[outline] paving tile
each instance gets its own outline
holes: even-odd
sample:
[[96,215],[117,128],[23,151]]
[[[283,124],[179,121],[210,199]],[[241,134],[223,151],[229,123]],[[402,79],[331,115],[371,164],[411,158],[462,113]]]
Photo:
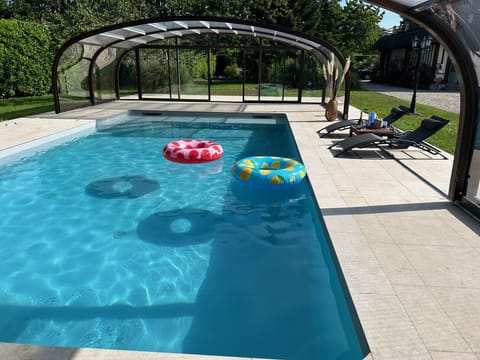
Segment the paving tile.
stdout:
[[470,248],[465,248],[425,246],[401,245],[399,246],[419,274],[427,286],[465,287],[476,288],[480,289],[480,258],[479,253]]
[[423,281],[402,251],[396,244],[375,243],[371,247],[390,283],[394,285],[424,285]]
[[453,322],[455,326],[462,335],[474,353],[480,353],[480,289],[462,288],[456,288],[436,287],[431,289],[432,293]]
[[446,209],[436,210],[435,213],[442,221],[458,234],[468,243],[473,247],[480,248],[480,223],[477,222],[471,217],[454,205],[449,204],[444,208]]
[[345,194],[345,192],[342,192],[342,198],[344,201],[346,206],[366,206],[367,204],[365,198],[362,196],[354,193],[350,194]]
[[317,202],[321,208],[321,212],[323,213],[322,209],[332,209],[338,208],[339,204],[343,204],[343,200],[341,196],[337,194],[338,195],[332,194],[327,194],[319,198],[317,196]]
[[361,235],[357,235],[346,233],[338,233],[332,241],[337,255],[340,261],[342,270],[351,293],[387,294],[394,295],[393,289],[381,267],[370,248],[368,244]]
[[16,145],[51,136],[52,134],[59,133],[91,124],[94,126],[94,122],[90,120],[63,119],[60,121],[57,119],[20,118],[19,118],[17,119],[3,122],[0,133],[0,150],[3,150],[12,147]]
[[368,242],[372,244],[381,243],[393,244],[396,243],[384,226],[380,219],[376,215],[368,214],[359,214],[354,216],[359,226],[361,231]]
[[326,209],[321,212],[323,216],[329,232],[350,233],[360,234],[361,232],[359,227],[355,219],[352,215],[342,215],[341,213],[338,215],[335,214],[335,209],[330,210]]
[[458,233],[453,230],[434,214],[429,214],[426,210],[420,214],[416,211],[413,217],[412,215],[404,212],[400,214],[378,214],[379,218],[381,218],[383,223],[397,243],[398,244],[431,245],[453,246],[462,247],[471,247]]
[[432,356],[432,360],[478,360],[474,353],[469,353],[447,352],[443,352],[431,351],[430,354]]
[[357,194],[357,189],[356,184],[352,182],[352,179],[347,176],[343,173],[340,172],[335,174],[331,174],[332,181],[334,182],[338,190],[342,192],[342,193],[347,192]]
[[375,206],[376,205],[399,204],[410,203],[418,200],[407,191],[400,192],[400,191],[390,193],[392,194],[385,195],[385,192],[379,191],[361,191],[362,196],[366,198],[369,205]]
[[[78,349],[69,360],[90,360],[94,359],[99,360],[246,360],[250,358],[216,356],[208,355],[200,355],[180,354],[168,353],[148,352],[126,351],[109,350],[89,349]],[[36,358],[31,360],[37,360]],[[52,358],[47,360],[53,360]]]
[[[315,190],[315,194],[319,194],[319,198],[316,200],[321,201],[324,197],[331,196],[336,196],[340,198],[341,196],[336,186],[333,182],[327,180],[313,179],[311,181],[312,186],[319,186],[319,188]],[[315,174],[310,174],[313,175],[317,175]]]
[[356,306],[372,355],[375,360],[381,359],[390,360],[420,359],[431,360],[431,358],[421,339],[396,296],[392,295],[364,294],[353,295]]
[[421,337],[428,350],[448,352],[471,352],[471,350],[457,329],[452,321],[445,312],[429,289],[423,286],[412,286],[396,285],[394,288],[403,306]]

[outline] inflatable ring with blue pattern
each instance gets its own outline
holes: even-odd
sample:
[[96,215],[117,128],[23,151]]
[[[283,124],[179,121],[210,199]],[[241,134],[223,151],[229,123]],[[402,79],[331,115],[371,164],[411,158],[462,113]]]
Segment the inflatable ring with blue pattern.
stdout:
[[231,170],[234,179],[240,183],[254,187],[263,188],[284,188],[293,186],[301,182],[306,175],[306,171],[302,163],[289,158],[274,156],[254,156],[241,159],[235,162]]

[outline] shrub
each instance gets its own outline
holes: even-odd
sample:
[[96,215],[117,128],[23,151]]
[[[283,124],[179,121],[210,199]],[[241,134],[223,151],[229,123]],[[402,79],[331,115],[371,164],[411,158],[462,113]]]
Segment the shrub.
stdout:
[[227,79],[240,79],[241,75],[241,70],[237,64],[235,63],[225,67],[224,74]]
[[50,73],[53,54],[50,48],[51,42],[51,37],[48,30],[45,26],[36,23],[13,20],[0,19],[0,97],[24,96],[45,94],[51,89],[51,80]]

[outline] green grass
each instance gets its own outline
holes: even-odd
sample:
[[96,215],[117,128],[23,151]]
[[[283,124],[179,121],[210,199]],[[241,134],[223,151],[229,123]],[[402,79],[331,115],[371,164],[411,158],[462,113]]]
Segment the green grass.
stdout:
[[33,115],[54,110],[54,104],[52,95],[41,95],[43,96],[28,97],[20,98],[0,99],[0,121],[12,119],[20,117]]
[[[404,115],[401,119],[395,122],[395,126],[403,130],[410,130],[418,127],[422,119],[434,115],[450,120],[450,123],[430,138],[428,140],[432,145],[436,146],[449,153],[454,153],[456,141],[459,118],[459,114],[444,111],[427,105],[417,104],[416,108],[417,114]],[[0,121],[12,119],[20,117],[33,115],[54,110],[53,99],[53,95],[43,95],[45,96],[5,99],[0,99]],[[409,107],[410,102],[393,97],[368,91],[351,91],[350,104],[355,107],[366,112],[375,111],[381,119],[389,114],[392,108],[401,105]],[[241,84],[220,84],[216,83],[212,88],[212,93],[224,94],[225,96],[230,91],[237,93],[240,85],[241,92]],[[256,88],[247,88],[252,91],[257,91]]]
[[[434,115],[444,118],[450,121],[445,127],[428,139],[429,143],[453,155],[455,149],[459,119],[459,114],[449,112],[430,106],[416,103],[416,114],[407,114],[395,122],[395,126],[403,130],[411,130],[417,128],[423,119]],[[389,114],[392,108],[399,105],[410,106],[410,101],[403,100],[390,96],[368,91],[351,91],[350,104],[351,105],[365,112],[375,111],[381,119]]]

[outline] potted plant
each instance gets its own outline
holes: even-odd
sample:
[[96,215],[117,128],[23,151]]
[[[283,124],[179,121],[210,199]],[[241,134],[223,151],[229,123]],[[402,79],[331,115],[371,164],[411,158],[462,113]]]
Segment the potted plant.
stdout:
[[349,70],[350,64],[350,57],[347,58],[345,65],[342,72],[342,75],[338,79],[338,70],[335,66],[334,59],[334,54],[330,52],[330,56],[327,64],[323,64],[322,68],[323,72],[323,76],[327,83],[327,91],[330,91],[330,99],[327,104],[326,109],[325,116],[328,121],[336,120],[338,113],[337,94],[343,83],[346,74]]

